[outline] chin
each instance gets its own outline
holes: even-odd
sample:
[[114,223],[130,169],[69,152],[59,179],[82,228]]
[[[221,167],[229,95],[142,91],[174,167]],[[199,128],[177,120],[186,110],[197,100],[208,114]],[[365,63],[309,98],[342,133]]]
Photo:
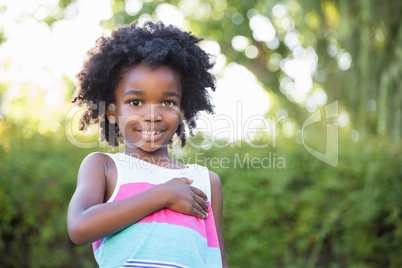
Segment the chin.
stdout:
[[167,145],[160,145],[156,144],[152,145],[150,144],[146,144],[135,142],[127,142],[126,140],[126,146],[130,148],[137,149],[147,152],[151,153],[157,151],[161,149],[166,148],[169,146]]
[[142,147],[138,147],[138,149],[143,150],[143,151],[151,153],[159,150],[165,146],[161,146],[157,147],[155,146],[151,147],[143,146]]

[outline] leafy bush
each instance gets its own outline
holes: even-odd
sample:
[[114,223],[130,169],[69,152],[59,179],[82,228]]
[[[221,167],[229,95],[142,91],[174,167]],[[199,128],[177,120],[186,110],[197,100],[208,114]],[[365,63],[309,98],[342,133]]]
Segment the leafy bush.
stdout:
[[[81,161],[90,151],[74,147],[63,139],[59,133],[53,136],[46,136],[34,134],[28,139],[23,138],[17,126],[7,127],[1,138],[2,146],[0,146],[0,247],[0,267],[72,267],[79,263],[78,267],[94,267],[94,261],[89,248],[76,247],[70,242],[66,228],[66,218],[68,203],[75,189],[76,175]],[[6,128],[5,123],[1,127]]]
[[[340,145],[339,167],[331,167],[316,159],[299,145],[290,140],[282,142],[277,148],[255,149],[245,144],[240,148],[211,149],[203,152],[206,156],[231,157],[232,168],[218,168],[214,170],[221,176],[225,202],[223,219],[226,250],[231,267],[375,267],[402,267],[402,262],[399,256],[402,249],[402,222],[401,218],[402,196],[402,157],[399,147],[374,138],[356,143],[343,139]],[[251,168],[236,166],[236,155],[243,155],[242,160],[248,152],[251,158],[271,158],[271,167],[267,169],[255,167]],[[281,157],[286,161],[286,168],[280,169],[272,163],[275,156],[277,164]]]
[[[230,267],[402,267],[402,262],[399,256],[402,249],[402,221],[401,217],[402,199],[402,158],[399,145],[389,144],[377,138],[370,138],[356,143],[343,138],[340,145],[339,166],[334,168],[314,159],[302,146],[291,141],[282,141],[277,148],[255,149],[244,143],[240,146],[204,149],[187,148],[181,157],[185,161],[207,165],[221,177],[225,202],[224,207],[223,224],[227,256]],[[96,267],[90,246],[76,247],[69,240],[66,229],[66,216],[68,203],[75,188],[77,171],[82,160],[91,150],[74,147],[65,139],[63,134],[45,135],[34,134],[28,138],[24,138],[18,126],[8,126],[3,122],[0,146],[0,267]],[[196,136],[193,143],[201,143],[202,137]],[[265,168],[259,168],[261,158]]]

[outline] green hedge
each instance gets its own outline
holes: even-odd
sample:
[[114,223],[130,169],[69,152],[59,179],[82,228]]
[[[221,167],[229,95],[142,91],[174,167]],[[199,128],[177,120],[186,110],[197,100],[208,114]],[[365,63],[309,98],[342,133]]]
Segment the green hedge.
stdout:
[[79,263],[78,267],[94,267],[89,247],[75,247],[69,240],[66,228],[66,218],[68,203],[74,191],[77,171],[83,158],[90,151],[82,149],[75,148],[64,139],[60,138],[61,134],[52,137],[35,134],[28,139],[23,138],[16,127],[6,129],[6,135],[1,135],[0,161],[0,267],[70,267]]
[[[375,137],[358,142],[353,142],[346,139],[341,140],[338,168],[329,166],[311,156],[301,145],[289,140],[280,142],[276,148],[255,149],[247,145],[204,150],[186,149],[183,160],[187,162],[202,161],[221,177],[225,202],[224,206],[223,223],[227,256],[231,267],[391,267],[402,267],[400,255],[402,251],[402,159],[400,145],[389,144]],[[67,141],[62,133],[47,136],[35,134],[26,140],[17,126],[8,127],[3,123],[0,144],[0,267],[96,267],[90,246],[76,247],[69,240],[66,229],[66,215],[68,203],[74,191],[77,171],[82,160],[91,150],[74,147]],[[254,167],[239,164],[248,156],[250,161],[254,158]],[[258,168],[258,160],[265,159],[263,165],[267,167],[271,155],[271,168]],[[284,161],[285,166],[278,166],[278,161]],[[202,137],[196,137],[194,141],[199,142]],[[273,158],[276,162],[274,169]]]
[[221,157],[249,152],[251,156],[261,158],[275,155],[286,160],[286,169],[244,169],[216,169],[222,179],[225,202],[223,218],[227,252],[232,267],[391,267],[402,267],[400,255],[402,251],[402,157],[400,149],[375,139],[356,143],[344,140],[340,144],[339,167],[331,167],[316,159],[305,150],[302,145],[295,144],[280,146],[276,148],[252,150],[249,146],[222,150],[211,149],[207,153]]

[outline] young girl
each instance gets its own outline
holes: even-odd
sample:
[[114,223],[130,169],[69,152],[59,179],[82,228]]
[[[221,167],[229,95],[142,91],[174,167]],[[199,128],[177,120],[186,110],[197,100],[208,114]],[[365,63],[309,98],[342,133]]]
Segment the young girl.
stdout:
[[[185,143],[185,122],[190,132],[196,126],[194,119],[200,110],[213,111],[206,88],[215,89],[214,78],[208,71],[213,66],[208,55],[196,45],[201,39],[171,26],[165,26],[161,23],[148,22],[141,28],[135,24],[113,31],[111,36],[98,39],[96,47],[89,51],[82,70],[78,75],[79,87],[73,102],[88,107],[80,122],[80,130],[86,129],[90,124],[99,123],[101,132],[100,138],[113,147],[125,142],[125,152],[115,154],[93,153],[85,158],[78,173],[77,187],[69,206],[67,226],[71,240],[78,245],[92,243],[96,260],[100,267],[227,267],[221,225],[222,203],[223,199],[219,176],[198,165],[185,165],[174,160],[168,154],[168,147],[177,133],[183,147]],[[102,112],[102,107],[106,107],[106,112]]]

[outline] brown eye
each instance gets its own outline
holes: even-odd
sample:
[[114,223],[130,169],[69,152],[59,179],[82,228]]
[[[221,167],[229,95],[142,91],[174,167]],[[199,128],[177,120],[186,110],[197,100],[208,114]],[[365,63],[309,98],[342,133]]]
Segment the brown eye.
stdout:
[[133,106],[135,106],[136,107],[141,105],[141,101],[139,100],[131,100],[129,103]]
[[166,107],[173,107],[175,104],[175,102],[171,101],[166,101],[162,102],[162,105]]

